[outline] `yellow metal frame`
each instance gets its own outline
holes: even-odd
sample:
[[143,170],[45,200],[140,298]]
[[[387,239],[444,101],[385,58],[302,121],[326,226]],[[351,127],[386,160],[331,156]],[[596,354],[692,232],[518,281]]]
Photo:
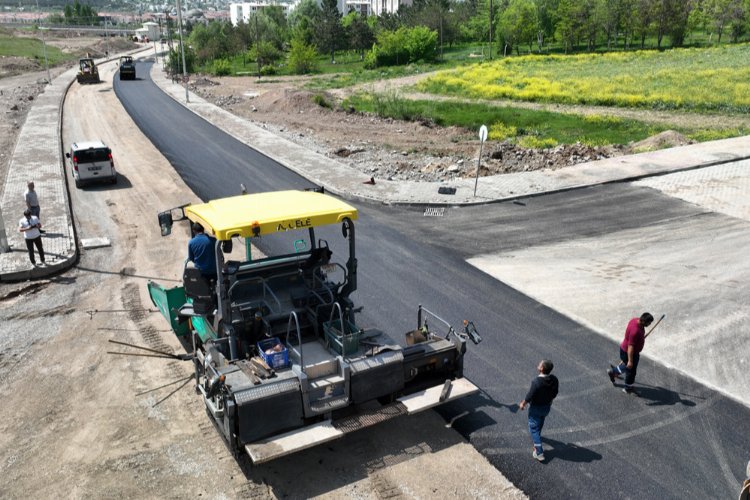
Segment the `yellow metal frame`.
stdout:
[[357,209],[331,196],[319,192],[290,190],[275,192],[242,195],[214,200],[207,203],[185,207],[185,214],[191,221],[200,223],[208,233],[212,234],[219,240],[228,240],[235,236],[250,237],[294,230],[300,230],[339,223],[346,218],[353,220],[358,218]]

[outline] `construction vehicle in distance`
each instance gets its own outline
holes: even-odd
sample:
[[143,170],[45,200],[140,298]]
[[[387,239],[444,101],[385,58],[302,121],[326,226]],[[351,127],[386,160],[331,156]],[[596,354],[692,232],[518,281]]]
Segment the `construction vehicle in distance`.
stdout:
[[131,56],[121,56],[119,60],[119,80],[136,80],[136,67],[135,62]]
[[79,84],[86,83],[97,83],[101,82],[96,64],[92,58],[87,57],[79,59],[79,71],[77,75],[77,80]]
[[[313,190],[246,194],[173,209],[157,215],[163,236],[170,234],[175,221],[199,223],[215,240],[217,278],[210,280],[186,261],[182,285],[168,289],[152,281],[147,282],[151,298],[175,331],[192,348],[194,365],[196,389],[204,401],[207,412],[235,455],[245,453],[257,464],[342,437],[348,433],[399,416],[411,414],[478,392],[478,388],[462,375],[467,340],[482,341],[472,322],[466,322],[460,332],[420,305],[417,309],[416,329],[406,334],[405,347],[390,339],[382,330],[361,328],[355,316],[360,310],[349,297],[357,288],[357,265],[354,222],[358,217],[357,209],[321,191]],[[259,242],[267,256],[254,257]]]

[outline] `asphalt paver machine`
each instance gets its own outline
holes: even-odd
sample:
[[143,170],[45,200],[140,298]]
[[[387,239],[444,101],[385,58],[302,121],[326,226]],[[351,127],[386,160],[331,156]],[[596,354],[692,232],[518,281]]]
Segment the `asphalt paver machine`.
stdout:
[[[170,234],[175,221],[199,222],[215,240],[217,279],[208,279],[186,261],[182,286],[166,288],[152,281],[148,283],[150,296],[174,330],[193,350],[196,388],[213,422],[235,454],[246,453],[254,463],[260,463],[341,437],[350,432],[399,416],[411,414],[478,392],[478,387],[462,376],[467,340],[477,343],[482,339],[469,321],[459,331],[422,306],[416,307],[416,329],[407,333],[404,345],[395,342],[382,330],[361,327],[356,316],[360,310],[349,296],[357,289],[357,264],[354,223],[358,217],[357,209],[325,193],[311,190],[246,194],[168,210],[158,215],[162,235]],[[264,256],[253,242],[263,242]]]

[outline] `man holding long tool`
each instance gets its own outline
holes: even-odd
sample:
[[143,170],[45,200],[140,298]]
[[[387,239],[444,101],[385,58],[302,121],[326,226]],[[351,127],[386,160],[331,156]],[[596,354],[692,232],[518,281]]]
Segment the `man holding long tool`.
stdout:
[[646,337],[645,328],[652,324],[654,318],[650,313],[644,312],[640,317],[631,319],[627,326],[624,339],[620,345],[620,355],[621,363],[616,367],[611,365],[607,373],[613,385],[615,385],[615,379],[620,377],[623,373],[625,376],[625,384],[623,391],[628,394],[635,394],[633,386],[641,352],[644,346]]

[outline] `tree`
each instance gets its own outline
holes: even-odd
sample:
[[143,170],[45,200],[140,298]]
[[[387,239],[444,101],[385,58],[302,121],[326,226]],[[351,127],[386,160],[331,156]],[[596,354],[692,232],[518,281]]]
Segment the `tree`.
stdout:
[[635,0],[635,6],[632,12],[634,17],[632,22],[634,30],[634,34],[637,34],[640,38],[640,48],[645,49],[645,38],[653,31],[656,17],[655,12],[655,2],[658,0]]
[[559,2],[559,0],[535,0],[537,11],[538,21],[537,44],[540,52],[542,51],[545,39],[554,37],[555,31],[555,27],[557,20],[556,13]]
[[745,7],[747,0],[707,0],[700,6],[691,12],[691,21],[694,20],[693,12],[703,12],[710,21],[707,24],[711,27],[712,33],[717,33],[717,43],[721,43],[721,39],[724,32],[729,28],[731,40],[735,43],[744,32],[746,27],[746,12]]
[[657,48],[661,49],[664,35],[670,36],[671,42],[673,47],[682,46],[687,32],[689,15],[694,3],[693,0],[655,0],[654,8],[657,37]]
[[277,49],[282,50],[289,39],[289,33],[286,15],[280,5],[270,5],[265,7],[260,11],[258,20],[262,26],[263,40],[273,43]]
[[249,51],[249,57],[257,62],[260,71],[264,66],[271,66],[282,57],[282,52],[270,41],[261,40],[261,41],[252,47]]
[[230,24],[224,21],[212,21],[206,25],[199,23],[195,25],[188,38],[188,44],[193,46],[196,56],[196,61],[200,66],[216,59],[225,58],[232,55],[231,40],[229,35],[233,30]]
[[498,24],[498,32],[503,37],[506,47],[512,48],[516,47],[517,54],[519,54],[519,45],[523,42],[529,44],[529,52],[531,52],[534,40],[538,30],[538,19],[536,6],[532,0],[511,0],[507,8],[501,13]]
[[67,24],[86,25],[95,23],[98,19],[98,14],[91,6],[79,3],[79,0],[75,0],[72,6],[66,4],[64,11],[65,20]]
[[624,14],[626,8],[624,0],[597,0],[595,13],[596,21],[604,31],[607,41],[607,49],[611,51],[613,38],[616,47],[618,34],[621,27]]
[[[469,19],[467,23],[459,28],[462,38],[475,41],[488,41],[490,38],[490,25],[491,21],[497,23],[497,16],[495,15],[497,10],[497,3],[490,0],[477,0],[476,14]],[[495,33],[495,27],[491,31]],[[489,7],[492,2],[492,8]]]
[[415,0],[413,6],[402,9],[402,16],[406,19],[406,23],[410,26],[424,26],[438,33],[438,38],[441,58],[445,36],[445,32],[450,29],[446,21],[447,15],[451,7],[449,0]]
[[364,60],[364,55],[366,51],[371,49],[375,39],[374,34],[366,18],[356,12],[352,11],[342,19],[342,24],[346,31],[350,48],[358,52],[360,56],[360,60]]
[[312,45],[315,37],[314,20],[319,14],[320,10],[315,0],[302,0],[294,10],[288,15],[288,25],[290,29],[292,38],[300,41],[307,45]]
[[331,64],[335,64],[335,51],[343,45],[345,35],[341,21],[341,16],[337,6],[337,0],[322,0],[319,12],[315,20],[315,35],[316,45],[330,55]]
[[291,46],[288,58],[289,66],[292,72],[296,74],[306,74],[314,72],[316,69],[317,57],[317,52],[314,46],[308,45],[301,39],[293,39],[291,42]]
[[557,20],[556,33],[560,38],[563,44],[564,52],[567,53],[574,48],[576,42],[580,31],[580,26],[578,18],[578,12],[579,8],[577,0],[560,0],[556,13]]

